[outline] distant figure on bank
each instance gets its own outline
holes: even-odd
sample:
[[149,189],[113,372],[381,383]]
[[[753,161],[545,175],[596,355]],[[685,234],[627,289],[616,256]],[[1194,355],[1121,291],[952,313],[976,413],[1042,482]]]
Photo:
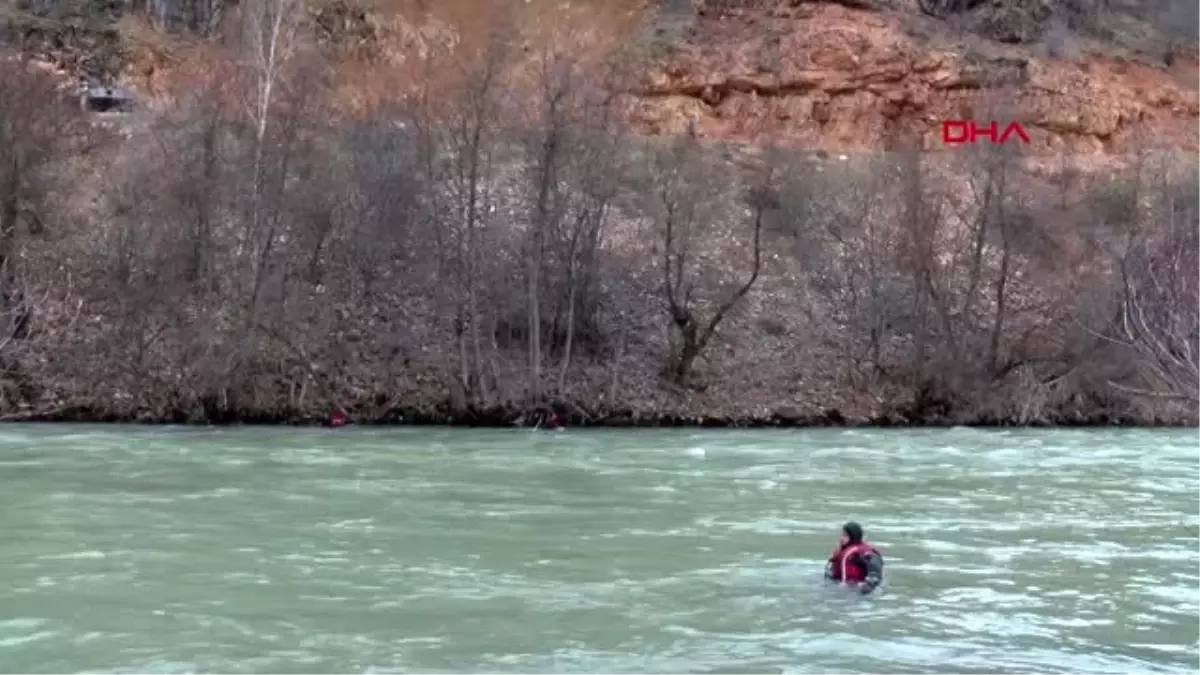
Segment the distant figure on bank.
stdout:
[[856,587],[861,594],[869,594],[881,583],[883,574],[883,557],[877,549],[865,541],[862,527],[857,522],[848,522],[842,528],[838,546],[831,555],[827,564],[825,574],[826,579],[851,587]]
[[345,411],[340,407],[336,407],[328,419],[327,425],[332,428],[338,428],[343,427],[349,424],[349,418]]
[[540,429],[547,431],[557,431],[563,429],[564,427],[562,420],[558,413],[552,409],[547,409],[542,417],[542,421],[540,425]]

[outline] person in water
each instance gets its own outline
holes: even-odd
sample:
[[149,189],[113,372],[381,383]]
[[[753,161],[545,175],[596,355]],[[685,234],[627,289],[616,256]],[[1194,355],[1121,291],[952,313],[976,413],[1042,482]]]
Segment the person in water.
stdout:
[[334,409],[327,421],[327,425],[332,428],[339,428],[348,425],[350,421],[349,418],[344,409],[339,406]]
[[829,580],[855,588],[862,594],[869,594],[877,588],[882,581],[884,561],[882,556],[876,548],[865,541],[862,527],[857,522],[848,522],[842,528],[838,546],[831,555],[826,566],[825,576]]
[[546,411],[542,419],[541,429],[549,431],[555,431],[563,428],[563,423],[558,413],[551,408],[546,410]]

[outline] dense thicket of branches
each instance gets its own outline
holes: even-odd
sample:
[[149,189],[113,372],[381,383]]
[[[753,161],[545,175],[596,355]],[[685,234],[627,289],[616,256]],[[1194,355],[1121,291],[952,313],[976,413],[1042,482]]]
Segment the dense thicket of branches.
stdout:
[[213,83],[170,112],[115,135],[75,119],[43,76],[12,60],[0,64],[0,178],[0,405],[9,417],[86,410],[97,416],[206,420],[319,418],[333,405],[348,405],[360,418],[390,418],[399,410],[525,410],[553,399],[586,416],[628,408],[720,416],[755,415],[803,399],[814,411],[839,404],[846,416],[902,415],[911,420],[1005,421],[1175,419],[1194,414],[1197,397],[1197,196],[1194,159],[1151,152],[1120,174],[1091,177],[1061,171],[1056,183],[1028,174],[1021,157],[1004,148],[937,159],[910,153],[829,164],[798,152],[734,153],[687,138],[662,143],[628,137],[616,121],[620,71],[574,57],[566,46],[532,54],[498,40],[464,66],[453,88],[405,95],[372,120],[338,121],[323,108],[323,72],[297,28],[295,0],[260,0],[262,7],[243,16],[244,60],[213,66]]

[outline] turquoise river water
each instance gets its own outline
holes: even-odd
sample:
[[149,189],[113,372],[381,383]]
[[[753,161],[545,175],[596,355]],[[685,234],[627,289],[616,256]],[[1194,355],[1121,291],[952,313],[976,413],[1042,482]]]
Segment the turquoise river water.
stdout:
[[[308,673],[451,672],[1062,673],[1195,673],[1200,665],[1200,447],[1196,431],[1058,430],[569,431],[564,433],[431,429],[205,429],[55,425],[5,425],[0,434],[0,672]],[[887,558],[887,582],[877,594],[864,598],[822,583],[822,564],[846,519],[859,520]]]

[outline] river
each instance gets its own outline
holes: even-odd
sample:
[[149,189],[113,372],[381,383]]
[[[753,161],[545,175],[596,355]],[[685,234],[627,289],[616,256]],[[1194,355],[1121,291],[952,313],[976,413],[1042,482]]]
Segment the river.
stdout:
[[[563,433],[413,428],[325,430],[6,425],[0,428],[0,672],[46,672],[493,672],[1189,673],[1199,667],[1200,446],[1195,430],[1056,430],[570,431]],[[885,588],[866,598],[821,583],[822,564],[844,520],[859,520],[888,560]]]

